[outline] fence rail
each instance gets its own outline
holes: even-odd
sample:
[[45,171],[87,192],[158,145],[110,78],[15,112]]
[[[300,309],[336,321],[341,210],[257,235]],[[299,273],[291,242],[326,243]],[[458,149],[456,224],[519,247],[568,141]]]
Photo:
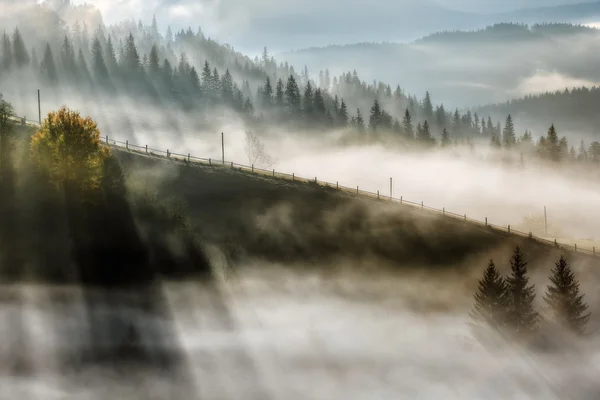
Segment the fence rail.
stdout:
[[[234,169],[240,171],[258,174],[278,179],[283,179],[301,183],[310,183],[360,197],[375,199],[408,206],[466,222],[497,231],[518,236],[529,238],[538,242],[568,251],[576,252],[594,256],[598,256],[594,246],[591,250],[558,242],[556,239],[550,240],[525,232],[512,229],[510,225],[502,226],[489,223],[486,217],[484,221],[470,218],[465,214],[459,214],[442,209],[427,206],[422,202],[413,202],[400,197],[399,199],[392,196],[363,190],[358,186],[353,188],[326,181],[319,181],[316,176],[314,179],[276,171],[275,169],[267,170],[220,159],[202,158],[187,154],[173,153],[169,149],[165,151],[135,144],[115,140],[105,136],[101,144],[120,150],[144,156],[182,164],[190,166],[206,165]],[[13,121],[26,125],[36,127],[40,125],[36,121],[28,121],[24,118],[13,117]]]

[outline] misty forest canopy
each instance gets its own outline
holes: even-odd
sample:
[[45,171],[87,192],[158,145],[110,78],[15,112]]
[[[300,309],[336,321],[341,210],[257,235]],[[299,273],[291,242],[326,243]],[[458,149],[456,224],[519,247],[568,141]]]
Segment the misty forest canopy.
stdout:
[[[132,125],[129,120],[136,112],[148,119],[143,107],[152,107],[165,115],[181,111],[197,127],[214,130],[219,122],[217,110],[228,116],[235,115],[245,124],[262,131],[284,126],[299,129],[322,130],[342,127],[355,137],[374,141],[393,139],[404,144],[430,147],[438,143],[443,146],[462,141],[486,140],[498,147],[513,147],[518,138],[512,118],[508,127],[470,111],[446,110],[443,104],[435,105],[429,92],[421,99],[407,94],[398,86],[394,89],[388,84],[375,81],[369,84],[360,79],[356,70],[332,77],[328,70],[319,72],[317,81],[311,77],[306,66],[299,74],[287,63],[279,63],[265,49],[261,57],[249,58],[205,36],[199,28],[195,33],[191,28],[174,33],[168,28],[165,36],[161,34],[155,19],[148,25],[127,21],[108,27],[104,26],[98,13],[91,6],[73,7],[67,1],[31,6],[30,13],[40,18],[23,18],[11,33],[4,31],[0,40],[0,81],[5,94],[13,103],[18,114],[24,109],[35,112],[33,94],[39,86],[52,105],[67,103],[75,96],[81,110],[94,116],[106,134],[123,136],[131,133]],[[115,99],[129,99],[134,109],[123,109]],[[519,142],[527,146],[532,140],[531,132],[526,132]],[[170,118],[168,129],[177,132],[177,118]],[[153,121],[146,120],[143,125],[144,132],[151,130]],[[95,28],[89,27],[86,21],[101,21]],[[69,26],[60,16],[67,16],[73,23]],[[595,154],[592,147],[580,151]],[[540,155],[548,152],[533,149]],[[32,93],[32,98],[26,98],[25,93]]]
[[[585,26],[562,23],[552,23],[529,25],[513,23],[495,24],[476,31],[451,31],[434,33],[412,43],[359,43],[351,45],[312,48],[281,54],[285,59],[294,65],[307,65],[312,69],[329,68],[332,72],[354,68],[359,59],[362,78],[396,82],[401,79],[407,92],[418,93],[425,88],[447,105],[462,107],[501,102],[530,94],[583,86],[591,87],[600,81],[600,73],[595,67],[600,61],[600,30]],[[595,115],[581,113],[576,117],[562,111],[554,122],[569,130],[581,129],[580,114],[592,121]],[[539,115],[535,114],[521,124],[525,128],[534,128],[527,123]],[[546,128],[548,121],[544,120],[543,126],[536,126],[536,132]],[[492,118],[504,119],[506,115],[491,114]],[[588,123],[586,133],[592,132]]]
[[[421,100],[407,94],[398,86],[394,89],[379,81],[368,84],[360,79],[355,70],[332,78],[327,70],[319,73],[318,82],[311,78],[307,68],[298,73],[287,63],[277,63],[265,50],[261,58],[251,59],[204,36],[200,28],[195,32],[190,28],[174,33],[169,28],[163,37],[155,20],[149,25],[127,21],[108,27],[101,23],[92,28],[85,20],[98,21],[98,15],[89,7],[74,7],[63,1],[32,7],[31,13],[40,17],[22,19],[12,32],[4,31],[0,43],[1,66],[0,77],[5,95],[12,100],[19,114],[25,109],[35,112],[30,99],[23,99],[24,93],[34,93],[39,86],[55,105],[66,102],[76,93],[83,103],[80,107],[84,112],[89,108],[104,127],[103,113],[110,114],[99,107],[110,107],[104,103],[99,106],[101,95],[126,97],[141,105],[145,104],[171,110],[185,110],[196,121],[203,121],[209,128],[215,114],[211,110],[229,110],[249,124],[261,124],[266,127],[275,123],[310,129],[354,126],[356,131],[396,132],[410,139],[419,133],[418,125],[425,126],[422,136],[429,142],[429,134],[441,136],[443,129],[455,115],[441,105],[434,107],[428,94]],[[464,138],[479,133],[478,124],[466,122],[464,126],[454,125],[453,134]],[[66,14],[74,22],[69,26],[61,17]],[[462,121],[473,120],[461,114]],[[105,133],[113,134],[112,130],[104,128]],[[406,122],[407,110],[410,115]]]

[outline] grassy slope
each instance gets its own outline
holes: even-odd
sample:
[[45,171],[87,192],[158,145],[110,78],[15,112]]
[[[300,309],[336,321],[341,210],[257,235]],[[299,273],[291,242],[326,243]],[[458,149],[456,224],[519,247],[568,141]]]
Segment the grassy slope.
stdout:
[[[523,247],[532,267],[543,266],[545,275],[562,251],[534,241],[402,205],[363,199],[312,184],[291,182],[233,170],[229,168],[202,166],[192,168],[150,159],[117,151],[117,155],[134,185],[134,190],[157,190],[162,197],[179,197],[187,206],[189,216],[207,242],[234,245],[238,253],[277,262],[338,265],[345,261],[401,267],[455,268],[475,266],[479,271],[492,256],[501,267],[505,267],[515,245]],[[596,258],[574,253],[570,259],[586,270],[599,262]]]

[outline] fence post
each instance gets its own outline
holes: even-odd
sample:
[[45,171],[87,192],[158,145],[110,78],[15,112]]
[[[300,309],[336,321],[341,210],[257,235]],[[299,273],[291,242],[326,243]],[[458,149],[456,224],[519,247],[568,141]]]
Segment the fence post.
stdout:
[[576,242],[574,246],[575,252],[577,252],[577,246]]
[[211,165],[211,158],[209,158],[209,165]]
[[403,202],[403,196],[401,196],[400,201],[401,205]]
[[188,163],[190,163],[190,157],[191,159],[190,154],[190,153],[188,153]]
[[485,226],[488,226],[488,219],[489,218],[485,217]]
[[273,178],[275,175],[275,169],[273,169]]
[[336,182],[336,189],[339,190],[339,182]]
[[106,144],[108,145],[109,142],[108,135],[106,135]]
[[422,208],[423,210],[424,208],[424,202],[423,201],[421,202]]
[[593,249],[593,255],[596,255],[595,248],[594,246]]
[[252,167],[252,173],[254,173],[254,165],[253,163],[251,169]]
[[442,211],[443,211],[443,215],[445,215],[445,206]]
[[146,144],[145,149],[146,154],[148,154],[148,144],[147,146]]
[[317,178],[316,176],[315,179],[315,183],[318,183]]
[[357,186],[357,194],[359,194],[359,186]]
[[129,150],[128,141],[127,139],[126,142],[126,149]]
[[292,174],[293,181],[295,181],[295,173]]
[[555,239],[554,242],[555,247],[558,247],[557,239]]
[[380,199],[380,194],[378,189],[377,194],[377,198]]
[[231,163],[231,168],[235,167],[234,166],[234,164],[232,161]]
[[533,237],[533,235],[531,231],[529,234],[529,238],[532,239]]
[[464,214],[464,220],[467,221],[467,216],[468,215]]
[[508,233],[510,233],[511,232],[510,227],[510,225],[508,225]]

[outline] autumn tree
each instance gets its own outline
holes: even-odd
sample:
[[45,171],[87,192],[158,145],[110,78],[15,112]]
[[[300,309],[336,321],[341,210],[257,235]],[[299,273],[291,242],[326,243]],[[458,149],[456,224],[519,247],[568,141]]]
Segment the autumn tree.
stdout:
[[58,111],[49,113],[40,128],[31,139],[30,148],[31,158],[40,166],[49,172],[51,181],[58,187],[63,189],[68,201],[77,194],[99,188],[103,163],[110,154],[110,150],[101,144],[100,133],[95,122],[89,117],[84,118],[77,112],[63,107]]
[[591,314],[587,312],[588,306],[583,300],[584,295],[579,293],[579,282],[562,255],[560,260],[556,263],[550,278],[551,283],[548,287],[545,295],[544,300],[548,307],[554,321],[569,331],[578,335],[583,335]]

